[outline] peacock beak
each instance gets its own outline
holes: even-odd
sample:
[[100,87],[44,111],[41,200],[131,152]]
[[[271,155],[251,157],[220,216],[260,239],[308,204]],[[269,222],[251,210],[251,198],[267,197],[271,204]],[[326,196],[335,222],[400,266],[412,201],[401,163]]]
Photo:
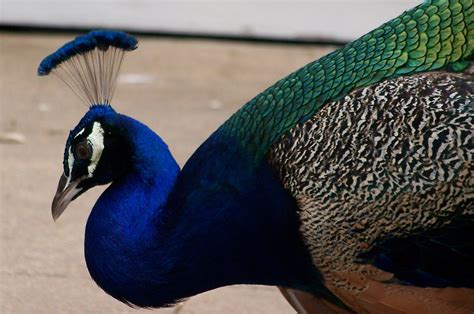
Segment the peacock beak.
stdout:
[[83,189],[77,187],[84,180],[84,176],[73,181],[68,183],[68,178],[63,173],[58,184],[57,191],[53,199],[52,206],[52,217],[55,222],[64,211],[69,204]]

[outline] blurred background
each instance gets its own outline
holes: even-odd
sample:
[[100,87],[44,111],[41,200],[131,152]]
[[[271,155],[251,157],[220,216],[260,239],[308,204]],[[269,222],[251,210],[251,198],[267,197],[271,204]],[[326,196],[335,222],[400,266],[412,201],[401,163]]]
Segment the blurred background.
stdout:
[[115,28],[151,33],[218,36],[305,40],[350,41],[421,2],[416,0],[288,0],[163,0],[8,0],[1,0],[0,24],[7,25],[62,28],[72,28],[87,29],[100,27]]
[[[63,147],[69,131],[78,121],[87,109],[69,89],[53,77],[38,78],[35,72],[41,59],[75,36],[95,28],[111,28],[125,30],[137,35],[140,42],[139,49],[126,55],[113,104],[115,109],[147,124],[167,142],[181,166],[197,147],[236,110],[255,95],[286,74],[336,49],[342,44],[358,37],[421,2],[410,0],[323,0],[301,1],[240,0],[230,1],[190,0],[186,1],[142,0],[0,0],[0,313],[134,313],[146,310],[134,310],[106,295],[89,277],[83,255],[84,226],[90,209],[104,188],[96,188],[75,200],[57,223],[51,219],[50,206],[62,168]],[[234,286],[217,289],[192,298],[172,309],[156,310],[158,313],[295,313],[274,287],[250,286]]]

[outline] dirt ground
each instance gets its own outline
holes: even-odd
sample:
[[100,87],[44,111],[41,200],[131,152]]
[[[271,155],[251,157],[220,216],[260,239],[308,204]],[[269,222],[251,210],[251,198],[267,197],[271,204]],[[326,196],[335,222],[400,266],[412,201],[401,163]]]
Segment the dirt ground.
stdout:
[[[83,255],[84,226],[90,210],[104,188],[95,188],[72,203],[56,224],[52,221],[50,206],[62,168],[62,158],[66,136],[88,109],[64,84],[54,77],[36,77],[36,69],[41,59],[73,36],[0,32],[0,309],[1,313],[136,313],[145,310],[135,310],[106,295],[91,279],[87,271]],[[112,103],[116,110],[140,120],[156,131],[168,144],[181,166],[202,141],[239,107],[274,81],[299,67],[331,51],[333,47],[298,46],[195,40],[162,39],[148,37],[140,39],[140,48],[126,56],[117,90]],[[154,310],[158,313],[294,313],[275,287],[251,286],[233,286],[217,289],[194,297],[172,309]]]

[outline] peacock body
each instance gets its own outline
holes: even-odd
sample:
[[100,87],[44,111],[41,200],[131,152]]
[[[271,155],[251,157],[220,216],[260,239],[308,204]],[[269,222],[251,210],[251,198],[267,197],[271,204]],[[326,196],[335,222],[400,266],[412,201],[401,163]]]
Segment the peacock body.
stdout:
[[[424,287],[472,287],[474,276],[472,269],[474,244],[466,242],[474,236],[472,225],[474,209],[473,198],[473,146],[474,81],[472,76],[435,72],[426,74],[394,79],[355,91],[342,100],[328,104],[311,119],[294,128],[272,147],[270,159],[283,183],[297,201],[303,237],[313,259],[329,285],[340,295],[355,293],[375,294],[380,287],[372,282],[397,279],[408,284]],[[431,306],[450,312],[436,300],[430,300]],[[408,302],[412,292],[395,291]],[[375,311],[387,311],[389,308],[375,307]]]
[[296,71],[258,95],[238,111],[204,142],[180,171],[165,143],[151,129],[131,118],[118,113],[109,105],[123,52],[136,48],[136,40],[122,32],[94,31],[67,44],[42,62],[39,74],[57,73],[92,107],[70,133],[65,149],[64,170],[53,204],[53,217],[57,218],[70,201],[93,186],[112,182],[93,207],[86,226],[85,255],[90,275],[107,293],[124,302],[145,307],[165,306],[201,292],[230,284],[256,284],[275,285],[310,292],[322,309],[334,311],[383,312],[471,311],[474,307],[474,132],[474,79],[472,71],[474,48],[474,5],[472,0],[427,1],[344,47]]

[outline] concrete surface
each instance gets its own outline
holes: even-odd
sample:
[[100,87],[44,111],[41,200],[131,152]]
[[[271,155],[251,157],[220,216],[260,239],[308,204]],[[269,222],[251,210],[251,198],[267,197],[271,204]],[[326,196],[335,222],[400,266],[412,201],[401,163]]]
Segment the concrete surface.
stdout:
[[[36,78],[36,68],[41,59],[73,36],[58,36],[0,33],[0,288],[0,313],[134,313],[138,312],[108,296],[90,279],[83,257],[83,242],[85,221],[93,204],[104,188],[95,188],[72,203],[56,224],[52,222],[50,206],[62,168],[62,154],[68,132],[78,121],[87,109],[70,90],[54,77]],[[303,65],[331,51],[332,47],[309,47],[145,38],[140,43],[140,48],[126,56],[119,85],[113,103],[116,110],[134,117],[148,125],[165,139],[181,166],[205,138],[240,106],[277,79]],[[174,309],[156,310],[157,313],[293,313],[275,287],[251,286],[234,286],[214,290],[192,298]]]

